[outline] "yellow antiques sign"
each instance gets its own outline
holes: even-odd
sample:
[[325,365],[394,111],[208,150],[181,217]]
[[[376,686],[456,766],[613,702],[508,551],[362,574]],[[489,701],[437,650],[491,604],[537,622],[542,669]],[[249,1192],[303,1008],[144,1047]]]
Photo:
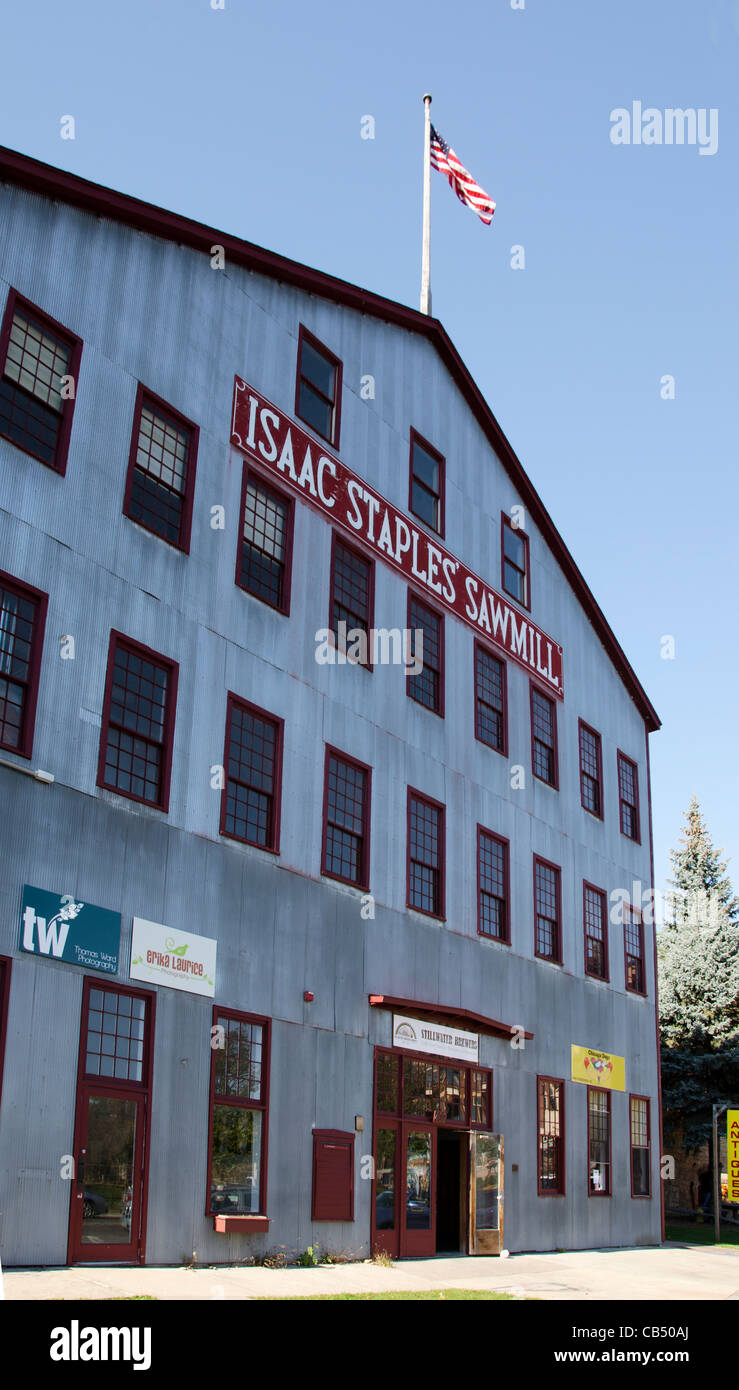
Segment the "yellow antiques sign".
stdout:
[[573,1044],[571,1050],[572,1080],[578,1082],[601,1087],[607,1089],[625,1091],[625,1058]]
[[730,1108],[727,1112],[727,1157],[728,1189],[727,1196],[729,1201],[739,1201],[739,1110]]

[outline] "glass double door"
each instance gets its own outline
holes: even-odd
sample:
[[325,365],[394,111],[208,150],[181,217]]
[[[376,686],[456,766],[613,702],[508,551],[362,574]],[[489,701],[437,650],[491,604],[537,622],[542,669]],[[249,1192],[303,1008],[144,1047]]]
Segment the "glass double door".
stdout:
[[[438,1181],[438,1129],[437,1125],[397,1120],[379,1123],[376,1137],[373,1249],[383,1251],[396,1258],[431,1256],[437,1252],[436,1216]],[[477,1131],[457,1131],[469,1161],[459,1165],[459,1194],[467,1215],[467,1250],[469,1254],[498,1254],[503,1246],[503,1137]]]
[[73,1187],[70,1215],[69,1263],[138,1262],[140,1258],[144,1191],[143,1179],[146,1119],[146,1096],[112,1087],[85,1085],[79,1097]]

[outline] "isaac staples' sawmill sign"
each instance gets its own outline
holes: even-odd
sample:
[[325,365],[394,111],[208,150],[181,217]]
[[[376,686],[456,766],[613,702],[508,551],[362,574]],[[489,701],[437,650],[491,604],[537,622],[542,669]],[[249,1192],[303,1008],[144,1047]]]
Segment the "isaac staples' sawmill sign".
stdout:
[[231,442],[259,464],[266,468],[388,564],[425,589],[431,597],[537,677],[560,698],[564,697],[562,648],[445,549],[332,455],[326,453],[318,442],[237,375],[235,379]]

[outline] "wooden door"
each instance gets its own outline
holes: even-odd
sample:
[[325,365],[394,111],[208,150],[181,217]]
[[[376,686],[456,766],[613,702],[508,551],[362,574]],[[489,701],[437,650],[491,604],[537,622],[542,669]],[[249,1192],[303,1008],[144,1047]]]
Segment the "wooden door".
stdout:
[[503,1246],[503,1218],[504,1214],[503,1193],[503,1136],[473,1130],[469,1137],[470,1156],[469,1173],[469,1253],[479,1255],[499,1254]]

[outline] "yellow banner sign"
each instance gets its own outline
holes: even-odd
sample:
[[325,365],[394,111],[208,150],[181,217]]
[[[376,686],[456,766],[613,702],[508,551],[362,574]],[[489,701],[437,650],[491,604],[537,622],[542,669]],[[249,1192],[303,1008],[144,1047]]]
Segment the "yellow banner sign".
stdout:
[[729,1201],[739,1201],[739,1109],[727,1110],[727,1156],[728,1190],[727,1196]]
[[572,1080],[578,1082],[609,1089],[625,1091],[625,1058],[573,1044],[571,1048]]

